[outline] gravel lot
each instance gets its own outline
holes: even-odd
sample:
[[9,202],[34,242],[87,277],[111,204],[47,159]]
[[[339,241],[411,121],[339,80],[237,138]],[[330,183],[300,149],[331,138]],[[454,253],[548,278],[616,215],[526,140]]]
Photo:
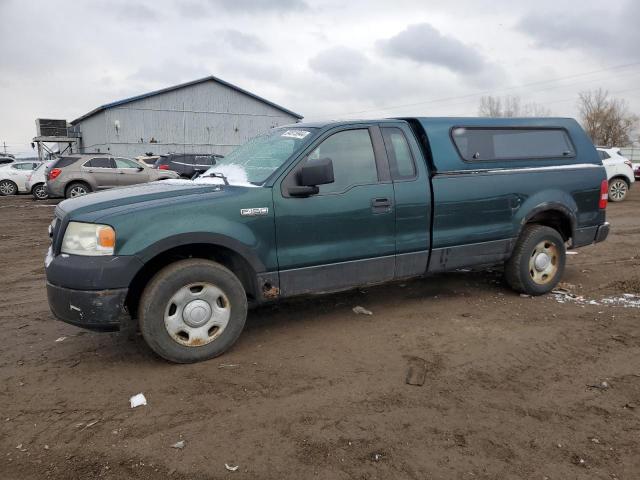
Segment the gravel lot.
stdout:
[[[612,232],[608,241],[569,256],[563,287],[577,296],[522,297],[505,288],[499,272],[456,273],[329,296],[292,301],[251,311],[245,332],[230,353],[206,363],[181,366],[160,361],[138,337],[87,332],[54,320],[46,302],[43,265],[54,201],[36,203],[29,197],[0,198],[0,324],[2,328],[0,372],[0,479],[174,478],[179,479],[513,479],[640,479],[640,310],[629,295],[640,295],[640,187],[626,202],[608,206]],[[425,361],[427,370],[424,386],[407,385],[404,378],[415,356]],[[129,397],[143,391],[149,405],[130,409]],[[356,315],[351,309],[358,304],[374,312],[372,316]],[[170,447],[180,440],[186,441],[183,450]],[[231,473],[224,465],[240,467]]]

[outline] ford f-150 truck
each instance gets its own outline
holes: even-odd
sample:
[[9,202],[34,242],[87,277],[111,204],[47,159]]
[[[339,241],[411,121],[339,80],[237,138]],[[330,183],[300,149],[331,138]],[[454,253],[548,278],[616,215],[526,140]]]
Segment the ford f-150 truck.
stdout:
[[504,264],[504,280],[516,291],[538,296],[552,290],[563,274],[566,250],[605,240],[610,226],[605,220],[608,187],[605,171],[596,150],[577,122],[571,119],[406,118],[402,119],[297,124],[273,129],[233,151],[198,179],[165,181],[96,193],[59,203],[50,230],[52,242],[46,260],[48,300],[54,315],[65,322],[95,330],[114,330],[137,323],[149,347],[167,360],[185,363],[212,358],[226,351],[241,334],[250,305],[297,295],[329,292],[465,268]]

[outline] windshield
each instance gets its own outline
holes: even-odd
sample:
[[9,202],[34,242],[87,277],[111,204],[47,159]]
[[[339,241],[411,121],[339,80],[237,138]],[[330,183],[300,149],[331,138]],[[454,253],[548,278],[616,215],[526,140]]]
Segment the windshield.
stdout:
[[253,184],[261,184],[275,171],[280,167],[296,152],[306,145],[313,136],[313,128],[284,127],[271,130],[267,133],[254,138],[234,150],[224,158],[216,159],[216,164],[205,172],[204,176],[214,173],[225,173],[225,171],[242,170],[246,177],[246,181]]

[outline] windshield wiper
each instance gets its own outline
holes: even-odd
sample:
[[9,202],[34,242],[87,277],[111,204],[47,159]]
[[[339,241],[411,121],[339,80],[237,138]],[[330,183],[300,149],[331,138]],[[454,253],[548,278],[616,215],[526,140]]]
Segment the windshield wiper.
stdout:
[[221,178],[224,182],[224,184],[228,186],[230,185],[227,178],[224,174],[217,172],[212,172],[212,173],[205,175],[204,175],[199,178],[212,178],[210,177]]

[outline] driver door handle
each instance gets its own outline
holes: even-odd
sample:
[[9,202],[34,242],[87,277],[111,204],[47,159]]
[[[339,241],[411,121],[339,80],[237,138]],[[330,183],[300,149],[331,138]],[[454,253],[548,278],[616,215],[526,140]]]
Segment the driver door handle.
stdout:
[[374,213],[389,213],[392,209],[392,201],[388,198],[372,198],[371,201],[371,208]]

